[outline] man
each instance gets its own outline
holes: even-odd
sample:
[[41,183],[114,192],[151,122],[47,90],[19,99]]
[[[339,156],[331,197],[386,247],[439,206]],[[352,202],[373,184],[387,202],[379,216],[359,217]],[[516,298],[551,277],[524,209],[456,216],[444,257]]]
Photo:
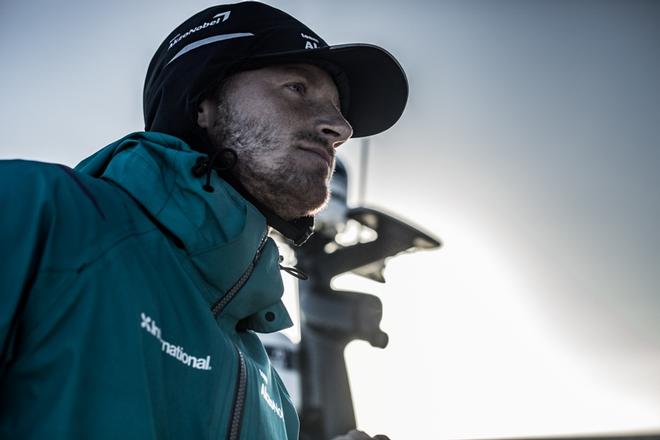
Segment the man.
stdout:
[[[313,216],[327,201],[335,150],[351,136],[369,136],[391,127],[401,115],[407,98],[407,82],[399,65],[386,51],[371,45],[328,46],[316,33],[286,13],[254,1],[209,8],[186,20],[165,39],[150,62],[144,89],[145,132],[132,134],[102,149],[72,170],[60,165],[12,161],[0,165],[0,183],[4,216],[1,224],[0,319],[0,438],[173,438],[296,439],[299,419],[255,332],[275,332],[292,324],[281,302],[282,286],[276,245],[267,235],[272,227],[298,245],[311,233]],[[365,433],[351,432],[345,439],[370,438]]]

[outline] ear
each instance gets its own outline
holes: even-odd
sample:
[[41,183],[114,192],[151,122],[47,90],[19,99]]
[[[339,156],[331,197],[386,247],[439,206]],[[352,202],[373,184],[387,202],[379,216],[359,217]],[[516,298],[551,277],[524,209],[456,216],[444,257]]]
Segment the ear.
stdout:
[[207,129],[211,127],[215,118],[216,106],[211,100],[205,99],[198,105],[197,122],[198,126],[202,128]]

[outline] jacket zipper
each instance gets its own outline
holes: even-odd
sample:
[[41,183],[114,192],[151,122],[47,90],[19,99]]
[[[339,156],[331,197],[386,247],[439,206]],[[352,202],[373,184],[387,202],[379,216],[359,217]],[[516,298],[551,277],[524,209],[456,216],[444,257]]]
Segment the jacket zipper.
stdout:
[[236,394],[232,411],[231,419],[228,438],[230,440],[237,440],[240,434],[243,408],[244,408],[247,385],[247,370],[244,356],[238,347],[236,346],[239,357],[239,374],[237,382]]
[[[247,369],[244,356],[240,349],[235,344],[239,359],[239,372],[237,382],[236,390],[230,423],[228,440],[237,440],[239,437],[247,387]],[[215,317],[217,317],[249,279],[267,242],[267,228],[263,234],[253,259],[239,279],[227,292],[224,296],[213,305],[211,309]]]
[[239,279],[227,292],[224,296],[213,305],[211,310],[216,318],[219,315],[225,307],[245,284],[251,275],[264,248],[267,242],[267,231],[265,231],[262,237],[253,259]]

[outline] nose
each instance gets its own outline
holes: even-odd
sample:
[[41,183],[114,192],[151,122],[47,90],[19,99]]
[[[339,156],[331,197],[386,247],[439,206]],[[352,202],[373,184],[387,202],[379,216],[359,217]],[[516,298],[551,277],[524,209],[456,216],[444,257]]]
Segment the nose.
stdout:
[[338,147],[345,142],[352,136],[353,130],[350,124],[336,107],[332,106],[332,110],[323,115],[318,121],[317,126],[317,133],[327,140],[328,144],[334,148]]

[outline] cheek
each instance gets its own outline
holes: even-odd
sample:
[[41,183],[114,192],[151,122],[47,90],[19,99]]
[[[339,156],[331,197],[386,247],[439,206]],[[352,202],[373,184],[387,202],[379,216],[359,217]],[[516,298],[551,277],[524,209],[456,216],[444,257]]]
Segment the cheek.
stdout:
[[254,121],[260,125],[269,126],[272,130],[278,131],[292,124],[296,120],[292,116],[290,110],[284,106],[273,104],[275,103],[263,100],[256,105],[249,108],[242,112],[241,116],[246,117]]
[[301,99],[293,99],[280,91],[276,90],[269,93],[261,95],[259,99],[256,100],[258,109],[257,115],[262,118],[265,122],[278,125],[283,128],[290,129],[294,129],[303,125],[313,112],[309,103]]

